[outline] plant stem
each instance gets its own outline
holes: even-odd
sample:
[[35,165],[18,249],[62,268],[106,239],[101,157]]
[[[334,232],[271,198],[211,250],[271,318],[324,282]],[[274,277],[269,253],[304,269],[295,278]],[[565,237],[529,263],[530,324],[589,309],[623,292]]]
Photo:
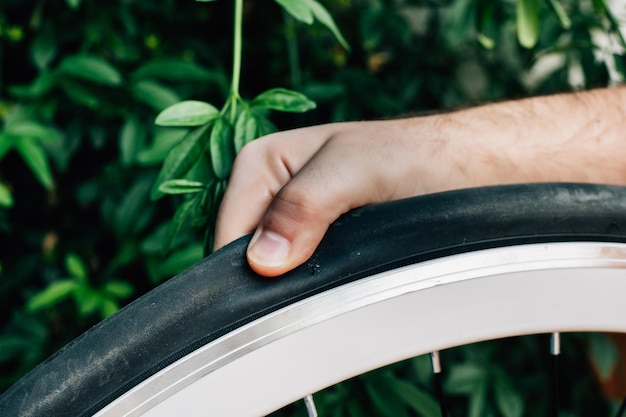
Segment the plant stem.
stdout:
[[293,17],[283,10],[283,17],[285,24],[285,37],[287,49],[289,67],[291,87],[298,91],[301,86],[301,75],[299,63],[299,54],[295,21]]
[[236,116],[237,102],[240,97],[239,92],[239,86],[241,70],[242,42],[242,26],[243,4],[243,0],[235,0],[234,23],[233,57],[232,79],[231,84],[230,102],[231,106],[230,120],[233,124]]

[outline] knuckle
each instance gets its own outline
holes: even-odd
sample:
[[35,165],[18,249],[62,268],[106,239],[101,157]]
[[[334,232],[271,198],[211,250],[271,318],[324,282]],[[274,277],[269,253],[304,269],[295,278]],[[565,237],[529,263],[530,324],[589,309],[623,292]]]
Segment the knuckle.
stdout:
[[281,149],[279,141],[277,140],[278,136],[271,135],[256,139],[248,143],[241,148],[237,155],[234,163],[240,165],[252,165],[254,166],[266,163],[274,156],[280,153]]
[[263,170],[268,150],[266,145],[261,141],[252,141],[244,146],[237,155],[233,163],[233,167],[232,171],[234,175],[240,176],[255,172],[259,172]]
[[242,161],[248,161],[252,160],[257,159],[259,155],[266,152],[266,147],[264,141],[260,140],[255,140],[248,143],[241,149],[237,155],[235,162]]
[[301,185],[297,187],[286,187],[281,190],[276,197],[274,203],[275,208],[280,214],[288,217],[297,222],[305,223],[317,220],[324,220],[328,215],[327,210],[320,206],[320,201],[316,193],[305,186]]

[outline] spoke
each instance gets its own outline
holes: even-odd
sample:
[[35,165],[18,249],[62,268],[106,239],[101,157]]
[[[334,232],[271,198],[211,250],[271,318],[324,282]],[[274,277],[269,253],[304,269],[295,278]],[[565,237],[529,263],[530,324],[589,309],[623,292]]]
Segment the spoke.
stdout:
[[439,403],[442,417],[448,417],[444,393],[443,394],[442,370],[438,351],[435,351],[430,354],[431,362],[435,380],[435,388]]
[[559,389],[558,366],[558,358],[561,352],[560,339],[560,334],[556,332],[551,334],[551,375],[552,393],[551,412],[551,416],[558,417],[559,413]]
[[318,415],[316,407],[312,395],[309,395],[304,398],[304,402],[307,410],[308,417],[318,417]]

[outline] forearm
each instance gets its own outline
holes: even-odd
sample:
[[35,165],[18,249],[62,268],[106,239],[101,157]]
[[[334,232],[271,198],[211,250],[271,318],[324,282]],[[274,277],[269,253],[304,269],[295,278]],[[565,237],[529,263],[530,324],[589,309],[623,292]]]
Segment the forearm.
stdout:
[[331,223],[348,210],[363,205],[454,189],[501,184],[537,182],[588,182],[626,185],[626,88],[622,88],[504,102],[444,114],[384,121],[330,124],[274,134],[249,144],[238,154],[220,212],[216,237],[217,248],[243,234],[256,230],[248,251],[248,260],[253,269],[263,275],[274,276],[293,268],[308,259]]
[[556,181],[593,182],[626,185],[626,88],[610,89],[527,99],[493,104],[452,113],[434,116],[431,121],[436,124],[435,131],[446,150],[449,159],[449,172],[440,179],[449,183],[433,184],[435,188],[444,189],[507,183]]

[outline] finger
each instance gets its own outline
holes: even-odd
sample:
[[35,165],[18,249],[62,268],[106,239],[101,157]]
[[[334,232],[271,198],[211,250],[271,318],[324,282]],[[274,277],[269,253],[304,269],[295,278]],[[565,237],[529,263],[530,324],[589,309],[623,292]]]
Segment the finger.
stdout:
[[271,202],[281,189],[317,151],[330,136],[330,131],[337,127],[328,125],[288,131],[270,135],[256,140],[245,146],[238,155],[235,161],[229,183],[218,213],[214,249],[215,250],[244,235],[254,231]]
[[254,142],[255,146],[243,148],[238,156],[233,167],[232,174],[218,212],[214,245],[214,251],[249,232],[253,232],[274,196],[291,177],[282,164],[271,161],[262,148]]
[[[355,136],[329,140],[301,170],[280,191],[271,203],[252,239],[247,252],[249,264],[257,273],[267,276],[277,276],[305,262],[312,254],[330,225],[334,221],[342,214],[353,208],[387,199],[388,190],[380,181],[384,176],[373,176],[371,167],[381,156],[368,149],[368,143]],[[350,157],[358,153],[359,158]]]

